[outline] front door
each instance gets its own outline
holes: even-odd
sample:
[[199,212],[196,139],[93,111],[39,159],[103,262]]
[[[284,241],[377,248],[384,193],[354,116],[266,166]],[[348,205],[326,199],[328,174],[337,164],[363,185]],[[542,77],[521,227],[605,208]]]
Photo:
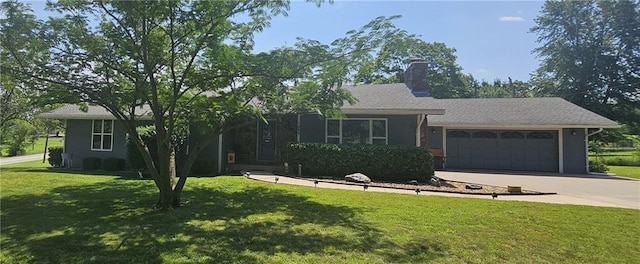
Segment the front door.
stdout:
[[275,161],[276,149],[275,138],[276,140],[276,120],[268,120],[268,123],[266,123],[262,120],[258,120],[257,139],[257,161]]

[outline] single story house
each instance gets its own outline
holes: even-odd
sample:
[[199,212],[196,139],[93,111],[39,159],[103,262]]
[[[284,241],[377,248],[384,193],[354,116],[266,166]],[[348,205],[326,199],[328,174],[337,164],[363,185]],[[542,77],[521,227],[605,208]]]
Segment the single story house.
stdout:
[[[468,169],[553,172],[579,174],[588,173],[588,137],[606,128],[616,128],[620,126],[615,122],[560,98],[502,98],[436,99],[429,96],[429,88],[426,83],[426,63],[422,61],[412,61],[405,73],[405,83],[343,86],[359,101],[352,105],[344,105],[341,110],[347,118],[339,119],[326,119],[314,114],[303,113],[272,120],[268,123],[257,121],[255,126],[243,128],[220,135],[217,141],[202,154],[202,163],[216,165],[210,169],[221,174],[227,167],[227,152],[233,150],[238,156],[237,162],[257,164],[281,164],[287,159],[280,149],[288,142],[316,142],[340,144],[353,143],[416,146],[429,146],[434,154],[437,169]],[[66,106],[40,115],[44,118],[67,120],[65,146],[65,152],[71,155],[72,166],[79,166],[84,157],[125,157],[125,133],[110,114],[100,107],[91,107],[89,112],[80,112],[77,106]],[[150,120],[150,116],[142,115],[140,120]]]

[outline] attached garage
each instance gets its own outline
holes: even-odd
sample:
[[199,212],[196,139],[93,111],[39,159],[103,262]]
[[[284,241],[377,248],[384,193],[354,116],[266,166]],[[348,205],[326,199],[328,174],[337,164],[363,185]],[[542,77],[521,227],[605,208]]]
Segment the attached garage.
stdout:
[[557,172],[559,168],[558,157],[558,131],[496,130],[474,130],[452,129],[446,131],[446,167],[457,169],[519,170],[528,171],[540,171]]

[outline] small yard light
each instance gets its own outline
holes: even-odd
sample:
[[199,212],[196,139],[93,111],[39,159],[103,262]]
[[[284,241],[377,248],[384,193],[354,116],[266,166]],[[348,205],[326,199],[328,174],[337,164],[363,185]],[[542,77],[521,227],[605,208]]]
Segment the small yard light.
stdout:
[[275,182],[276,184],[279,180],[279,177],[275,177]]
[[491,195],[493,199],[497,198],[498,196],[498,194],[494,192],[493,191]]
[[315,187],[317,187],[317,184],[320,182],[318,180],[314,180],[313,182]]
[[247,171],[246,170],[245,175],[248,179],[250,177],[250,173],[251,172]]
[[419,195],[421,191],[420,188],[416,188],[415,191],[417,195]]
[[364,186],[363,184],[363,188],[365,192],[367,190],[369,186],[365,184]]

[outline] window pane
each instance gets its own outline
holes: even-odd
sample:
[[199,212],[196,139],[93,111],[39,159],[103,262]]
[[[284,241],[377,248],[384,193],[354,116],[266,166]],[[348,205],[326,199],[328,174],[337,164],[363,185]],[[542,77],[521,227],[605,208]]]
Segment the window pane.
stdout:
[[102,120],[93,120],[93,133],[102,133]]
[[102,149],[109,150],[111,149],[111,137],[113,137],[109,135],[105,135],[104,137],[103,135],[103,145]]
[[386,139],[381,139],[375,138],[373,139],[372,140],[372,144],[377,145],[386,145]]
[[343,120],[343,128],[342,135],[343,143],[348,144],[365,144],[369,143],[369,120]]
[[340,142],[339,138],[335,137],[328,137],[327,139],[327,143],[335,144],[339,144]]
[[374,137],[386,137],[386,120],[372,120],[373,136]]
[[102,137],[99,135],[94,135],[92,139],[92,148],[95,149],[101,149],[101,141]]
[[104,122],[103,133],[112,133],[112,127],[113,121],[109,120],[105,120]]
[[327,136],[339,136],[339,124],[340,120],[328,120],[327,123]]

